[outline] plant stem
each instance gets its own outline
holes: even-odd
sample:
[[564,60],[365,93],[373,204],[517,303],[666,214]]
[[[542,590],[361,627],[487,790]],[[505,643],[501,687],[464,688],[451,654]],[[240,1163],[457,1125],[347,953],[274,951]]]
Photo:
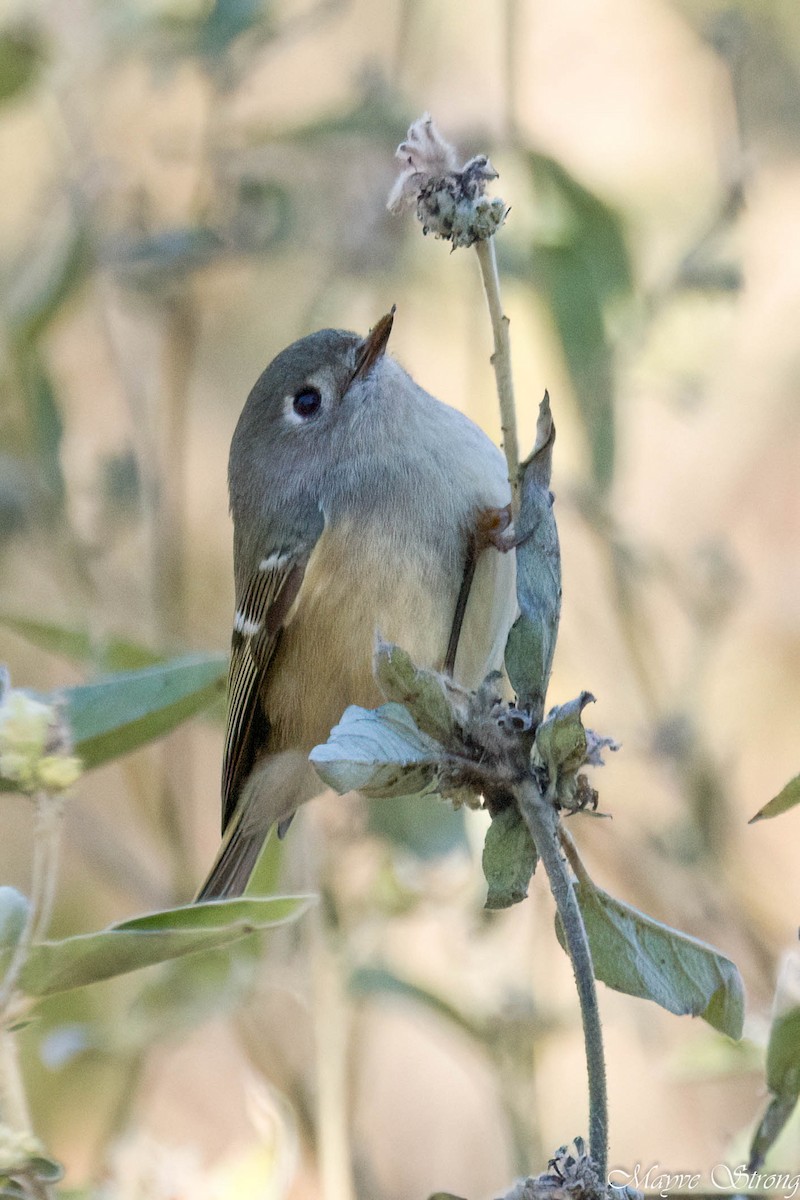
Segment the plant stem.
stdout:
[[350,1146],[348,1092],[349,1016],[341,959],[335,944],[334,933],[322,911],[315,916],[313,938],[314,1017],[317,1051],[317,1127],[322,1194],[325,1200],[354,1200],[356,1195]]
[[541,792],[531,778],[525,778],[515,789],[515,795],[522,815],[531,833],[545,869],[564,932],[567,951],[573,967],[579,999],[584,1033],[589,1089],[589,1142],[590,1152],[602,1180],[606,1180],[608,1148],[608,1120],[605,1066],[602,1034],[591,954],[583,921],[575,896],[570,875],[560,849],[560,822],[556,810]]
[[15,1000],[17,983],[32,944],[44,935],[51,916],[56,882],[63,807],[63,799],[40,793],[35,796],[36,820],[34,833],[31,896],[25,923],[0,986],[0,1119],[18,1131],[27,1132],[32,1129],[15,1036],[5,1025],[10,1022],[11,1010]]
[[493,331],[494,349],[491,360],[494,369],[499,400],[503,448],[506,456],[509,481],[512,493],[512,515],[516,516],[519,505],[519,454],[510,349],[509,320],[503,311],[493,236],[475,243]]
[[35,797],[36,813],[36,823],[34,832],[32,876],[30,904],[25,923],[0,986],[0,1022],[12,998],[21,971],[34,941],[42,937],[50,920],[55,889],[63,807],[63,801],[41,792]]
[[18,1046],[15,1034],[6,1029],[0,1029],[0,1122],[18,1132],[29,1132],[31,1128],[31,1120],[20,1067]]

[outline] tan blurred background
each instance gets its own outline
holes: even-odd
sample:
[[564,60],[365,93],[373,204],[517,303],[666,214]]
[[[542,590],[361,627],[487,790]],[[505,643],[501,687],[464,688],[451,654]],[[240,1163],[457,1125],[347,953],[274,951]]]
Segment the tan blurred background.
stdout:
[[[564,606],[550,699],[560,703],[588,687],[598,698],[590,722],[624,744],[595,780],[608,821],[576,816],[570,827],[597,882],[660,919],[714,943],[738,963],[748,988],[748,1044],[736,1049],[701,1024],[600,988],[609,1059],[612,1164],[697,1172],[740,1157],[766,1098],[760,1061],[778,957],[796,941],[800,896],[797,813],[749,828],[745,821],[798,770],[800,453],[800,17],[795,0],[386,0],[112,0],[3,0],[0,256],[5,321],[0,389],[0,612],[90,631],[98,667],[105,639],[118,634],[156,650],[226,649],[233,601],[225,470],[229,438],[247,391],[270,357],[291,340],[325,324],[365,331],[396,302],[392,350],[421,384],[498,435],[487,323],[474,255],[422,237],[416,221],[386,213],[395,149],[411,119],[428,109],[465,154],[487,149],[512,212],[497,241],[512,337],[522,445],[531,446],[537,401],[548,386],[558,427],[554,479],[563,555]],[[474,1200],[495,1195],[586,1127],[585,1071],[570,969],[552,934],[552,907],[542,878],[514,911],[484,915],[480,854],[484,818],[372,810],[327,796],[304,811],[287,840],[278,887],[324,892],[317,915],[239,952],[129,977],[49,1001],[23,1039],[37,1127],[77,1190],[105,1178],[113,1197],[346,1197],[350,1162],[359,1198],[401,1200],[445,1189]],[[189,897],[216,852],[221,728],[218,714],[82,782],[70,807],[55,932],[78,932]],[[92,673],[0,627],[0,653],[17,685],[52,689]],[[0,881],[28,887],[31,818],[25,801],[4,797],[0,817]],[[781,1167],[800,1167],[797,1123],[775,1151]]]

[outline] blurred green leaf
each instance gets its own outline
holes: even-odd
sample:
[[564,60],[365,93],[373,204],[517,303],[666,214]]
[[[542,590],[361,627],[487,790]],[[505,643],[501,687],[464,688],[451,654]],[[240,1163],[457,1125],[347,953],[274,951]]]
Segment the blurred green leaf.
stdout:
[[449,701],[443,676],[432,670],[417,667],[408,653],[397,646],[380,641],[375,654],[374,669],[377,682],[387,700],[401,704],[409,711],[418,729],[440,742],[448,742],[454,731],[454,715]]
[[30,476],[30,465],[25,463],[19,458],[8,454],[0,453],[0,552],[6,542],[25,528],[32,502],[32,492]]
[[[775,1016],[771,1025],[766,1058],[766,1082],[773,1096],[758,1126],[751,1143],[749,1169],[754,1170],[760,1167],[795,1110],[800,1094],[800,1005],[794,1004]],[[779,979],[777,996],[780,1002],[781,984]]]
[[56,1183],[62,1179],[64,1174],[64,1170],[60,1163],[52,1159],[41,1156],[37,1156],[30,1159],[28,1164],[28,1168],[30,1172],[36,1179],[45,1183]]
[[119,673],[101,681],[64,689],[56,695],[64,700],[65,715],[72,733],[76,752],[87,767],[94,767],[116,758],[165,734],[213,702],[224,690],[227,667],[226,657],[217,655],[191,655],[143,669]]
[[443,1017],[471,1037],[481,1040],[485,1039],[485,1031],[480,1024],[472,1020],[448,1000],[422,986],[403,979],[385,967],[361,967],[354,970],[349,981],[349,990],[357,997],[380,995],[405,998],[421,1004],[437,1015]]
[[371,711],[353,705],[346,709],[339,724],[334,727],[327,742],[314,748],[308,758],[324,782],[341,794],[354,790],[374,798],[390,798],[435,790],[436,769],[443,752],[442,747],[418,729],[408,711],[399,704],[391,703]]
[[469,846],[465,825],[464,808],[454,809],[444,802],[435,802],[435,797],[414,795],[393,798],[390,802],[369,805],[368,827],[370,832],[386,838],[394,845],[423,860],[438,858],[457,851],[466,852]]
[[517,575],[517,592],[520,614],[509,635],[505,651],[505,665],[520,706],[530,709],[536,721],[541,718],[555,650],[561,606],[561,573],[558,535],[553,509],[553,498],[549,489],[555,429],[550,410],[549,398],[546,392],[539,409],[536,443],[533,452],[521,468],[521,504],[517,527],[519,542],[516,551]]
[[147,291],[173,286],[178,278],[203,268],[222,255],[230,254],[230,248],[215,230],[201,226],[170,229],[146,236],[120,238],[107,246],[107,254],[120,280],[129,286]]
[[199,30],[199,48],[202,54],[214,57],[224,54],[235,40],[255,26],[259,26],[263,34],[271,34],[275,28],[270,0],[214,0],[209,13]]
[[609,207],[574,179],[557,161],[542,154],[530,153],[529,160],[537,195],[538,227],[534,241],[533,278],[550,309],[576,395],[597,489],[606,493],[613,479],[615,460],[615,432],[613,354],[606,330],[606,319],[611,305],[632,294],[632,273],[621,220]]
[[[617,991],[651,1000],[674,1014],[700,1016],[720,1032],[737,1039],[741,1036],[744,1016],[744,989],[738,970],[731,961],[710,945],[658,922],[592,885],[580,881],[574,887],[589,940],[596,978]],[[557,924],[558,940],[564,945],[562,928]]]
[[401,140],[410,122],[411,115],[398,99],[397,93],[385,86],[382,80],[373,78],[369,80],[356,104],[294,128],[281,135],[284,140],[303,145],[313,145],[326,142],[340,136],[358,136],[377,142],[380,146],[392,145]]
[[50,236],[43,236],[25,259],[24,269],[6,297],[6,317],[12,342],[19,348],[29,346],[39,339],[48,325],[87,277],[93,260],[89,233],[84,223],[72,221],[65,228]]
[[26,896],[11,886],[0,886],[0,948],[13,948],[19,940],[25,925],[30,908],[30,904]]
[[97,642],[86,630],[67,627],[55,623],[39,621],[15,615],[0,613],[0,624],[39,648],[61,656],[70,661],[82,664],[90,663],[109,671],[129,670],[153,665],[164,660],[162,656],[130,640],[111,637]]
[[488,886],[485,908],[489,910],[500,910],[520,902],[527,897],[529,883],[538,862],[538,853],[527,826],[515,804],[511,804],[494,815],[485,839],[482,860],[483,870]]
[[102,461],[102,486],[103,496],[111,515],[115,517],[138,516],[142,492],[142,484],[138,461],[132,450],[127,449],[107,456]]
[[800,1004],[776,1016],[772,1023],[767,1050],[766,1071],[767,1085],[775,1095],[792,1097],[796,1100],[800,1094]]
[[37,482],[42,485],[46,493],[45,499],[54,509],[60,509],[63,505],[66,489],[61,462],[61,445],[63,434],[63,423],[57,398],[50,374],[37,344],[26,342],[20,346],[17,357],[18,375],[28,414],[28,421],[35,453],[38,459]]
[[222,947],[239,939],[297,918],[307,909],[313,898],[308,896],[279,897],[227,900],[198,904],[150,914],[120,923],[100,932],[80,935],[55,942],[44,942],[33,946],[20,976],[20,988],[30,996],[40,997],[82,986],[192,953]]
[[800,773],[786,784],[782,790],[766,804],[750,819],[749,825],[763,819],[772,818],[779,815],[800,804]]
[[292,228],[295,216],[293,200],[289,189],[272,179],[249,175],[239,179],[236,188],[236,198],[226,231],[237,251],[244,253],[263,253],[286,240]]
[[0,33],[0,105],[19,95],[33,83],[44,60],[44,47],[40,36],[36,30],[31,27],[23,27],[16,29],[7,28]]
[[748,1171],[756,1171],[762,1166],[768,1153],[775,1143],[791,1117],[797,1105],[797,1097],[785,1096],[773,1096],[761,1119],[751,1142]]

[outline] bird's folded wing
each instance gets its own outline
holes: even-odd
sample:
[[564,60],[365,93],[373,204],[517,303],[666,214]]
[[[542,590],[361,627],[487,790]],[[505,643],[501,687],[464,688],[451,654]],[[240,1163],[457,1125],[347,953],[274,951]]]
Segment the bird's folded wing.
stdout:
[[228,683],[228,707],[222,777],[222,828],[223,834],[235,810],[241,788],[259,756],[267,747],[269,724],[261,702],[264,680],[275,652],[282,627],[300,589],[309,555],[307,546],[267,554],[247,580],[235,613]]

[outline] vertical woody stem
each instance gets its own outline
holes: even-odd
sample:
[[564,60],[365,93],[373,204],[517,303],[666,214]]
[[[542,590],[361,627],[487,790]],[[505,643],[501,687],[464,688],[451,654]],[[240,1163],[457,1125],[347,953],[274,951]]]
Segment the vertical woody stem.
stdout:
[[493,331],[494,349],[491,360],[494,369],[500,408],[502,441],[507,463],[509,481],[512,492],[512,512],[516,516],[519,503],[519,453],[510,348],[509,319],[504,313],[501,300],[499,278],[493,236],[475,243]]
[[516,787],[515,792],[521,813],[530,831],[545,869],[563,929],[567,952],[572,963],[579,999],[584,1034],[589,1090],[589,1144],[590,1152],[602,1181],[606,1180],[608,1152],[608,1108],[603,1041],[591,954],[585,928],[566,863],[560,848],[559,818],[555,809],[530,778],[526,778]]

